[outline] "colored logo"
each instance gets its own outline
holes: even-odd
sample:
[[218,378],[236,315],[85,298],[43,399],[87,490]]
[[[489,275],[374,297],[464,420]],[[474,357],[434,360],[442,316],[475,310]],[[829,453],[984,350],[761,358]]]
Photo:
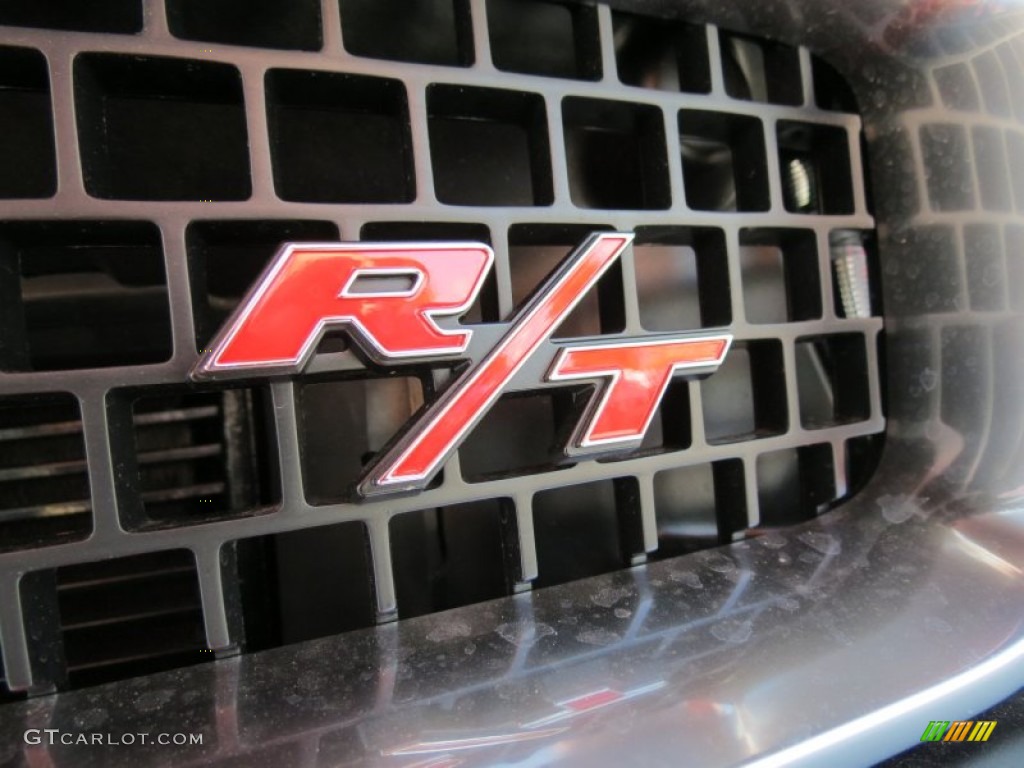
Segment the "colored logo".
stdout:
[[344,328],[363,352],[379,365],[469,361],[468,365],[368,469],[357,489],[364,496],[424,489],[473,428],[503,393],[566,383],[591,384],[595,390],[564,451],[572,458],[626,451],[638,447],[673,376],[681,372],[693,376],[711,374],[721,365],[733,339],[729,333],[680,333],[594,339],[551,340],[554,333],[588,291],[619,258],[634,237],[627,233],[600,233],[592,235],[561,263],[508,323],[487,332],[457,323],[479,293],[495,258],[489,246],[477,243],[291,244],[284,247],[191,372],[194,380],[289,375],[300,373],[327,329]]
[[988,741],[996,725],[996,721],[935,721],[930,721],[920,740],[933,742],[937,741],[956,742],[970,741],[977,742]]

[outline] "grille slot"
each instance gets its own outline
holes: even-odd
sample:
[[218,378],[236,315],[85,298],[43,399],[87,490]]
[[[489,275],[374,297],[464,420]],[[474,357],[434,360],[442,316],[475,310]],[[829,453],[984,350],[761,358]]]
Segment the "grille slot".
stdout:
[[346,50],[356,56],[431,64],[469,66],[474,60],[470,15],[467,0],[424,0],[412,6],[403,0],[381,0],[375,3],[362,0],[339,0],[343,40]]
[[727,443],[784,434],[788,427],[785,368],[781,342],[762,339],[736,343],[714,378],[701,382],[701,389],[706,438],[710,444]]
[[659,552],[666,556],[685,554],[714,545],[748,526],[743,463],[735,458],[711,463],[665,470],[656,475],[654,481],[654,496]]
[[245,113],[240,79],[236,68],[221,64],[156,57],[136,57],[101,54],[80,54],[75,61],[76,107],[86,187],[90,194],[103,198],[133,200],[243,200],[250,196]]
[[85,537],[91,529],[89,514],[91,504],[81,420],[77,401],[69,395],[14,398],[0,403],[0,498],[0,550],[36,546]]
[[670,205],[670,191],[666,165],[664,127],[660,111],[648,106],[590,99],[567,98],[563,103],[563,114],[567,159],[573,202],[580,207],[603,209],[664,209]]
[[414,191],[407,106],[404,90],[399,81],[308,71],[273,70],[267,74],[268,116],[276,188],[282,199],[300,202],[411,202]]
[[495,206],[548,205],[552,202],[551,176],[546,122],[542,100],[535,94],[432,85],[428,90],[429,130],[436,192],[439,200],[452,205],[488,205]]
[[971,134],[974,160],[976,168],[982,207],[988,210],[1008,212],[1012,207],[1012,203],[1007,158],[1002,139],[1002,135],[997,129],[979,126],[972,129]]
[[801,338],[796,343],[796,363],[801,420],[805,428],[818,428],[866,420],[870,411],[870,399],[868,390],[867,357],[863,337],[856,334],[842,334],[833,336]]
[[71,685],[85,685],[110,679],[150,673],[199,661],[204,642],[201,610],[194,563],[189,552],[176,550],[56,569],[61,642]]
[[[790,180],[784,198],[787,210],[800,213],[844,214],[853,212],[852,187],[847,133],[840,128],[787,121],[779,121],[777,128],[779,140],[780,166]],[[802,174],[806,175],[806,193],[797,189],[798,185],[792,180],[801,172],[796,169],[802,169]]]
[[[929,197],[933,208],[940,211],[971,209],[975,206],[973,176],[968,135],[965,127],[949,124],[928,124],[920,128],[921,149],[927,168],[932,170],[928,177],[928,187]],[[941,166],[942,172],[937,171]]]
[[4,138],[0,154],[0,198],[49,197],[56,191],[57,182],[48,71],[45,59],[39,52],[30,49],[1,47],[0,52],[0,133]]
[[[249,4],[156,0],[137,36],[100,34],[113,26],[98,20],[90,35],[14,32],[30,80],[6,80],[0,54],[0,99],[31,90],[39,125],[53,99],[53,116],[59,165],[43,143],[24,153],[26,188],[0,174],[0,196],[11,190],[0,231],[0,432],[68,424],[66,456],[48,445],[27,467],[66,464],[77,485],[52,503],[78,503],[75,513],[0,527],[17,546],[0,553],[0,587],[23,589],[25,621],[0,625],[7,680],[16,692],[82,685],[211,657],[200,648],[256,650],[572,579],[740,538],[748,529],[807,519],[855,491],[869,479],[883,438],[878,314],[845,318],[830,262],[834,233],[857,233],[873,269],[872,227],[858,145],[860,122],[827,66],[801,51],[708,27],[628,16],[602,6],[445,0],[414,4],[375,0]],[[506,323],[551,267],[591,231],[634,230],[637,240],[559,329],[556,340],[730,327],[737,339],[723,367],[711,380],[673,382],[642,446],[631,454],[565,462],[560,449],[590,392],[586,387],[551,387],[503,396],[424,493],[356,503],[350,488],[363,469],[453,375],[453,365],[376,367],[339,333],[328,333],[303,377],[222,388],[186,384],[188,370],[283,241],[482,240],[494,248],[495,270],[462,324]],[[909,235],[906,268],[956,256],[956,232],[938,225]],[[79,583],[113,557],[121,571],[88,599]],[[970,301],[987,306],[1016,300],[984,290],[992,276],[977,274]],[[923,290],[899,293],[908,275],[893,275],[895,312],[912,311]],[[166,600],[141,611],[132,583],[149,579]],[[799,159],[809,190],[797,199],[787,187],[787,160]],[[988,135],[964,135],[964,151],[993,157]],[[33,22],[63,29],[69,16],[51,8]],[[933,208],[964,203],[935,181]],[[525,50],[515,40],[528,35],[564,43]],[[935,285],[939,306],[956,306],[955,289]],[[997,206],[1008,190],[983,189],[980,204]],[[992,248],[1010,248],[1019,233],[1009,227]],[[170,551],[185,570],[169,572],[162,558]],[[176,626],[165,638],[153,626],[166,617]],[[38,438],[17,437],[17,456]],[[1007,133],[1008,161],[1021,152]],[[70,324],[56,305],[77,307]]]
[[757,458],[757,485],[761,524],[768,526],[793,524],[812,518],[826,507],[835,497],[833,456],[829,446],[819,444],[765,453]]
[[488,0],[487,7],[489,33],[492,61],[497,68],[505,71],[559,77],[595,80],[601,77],[601,61],[598,47],[597,14],[594,8],[582,5],[572,6],[549,2],[502,0]]
[[[169,27],[172,34],[183,39],[262,47],[315,51],[320,49],[322,44],[320,4],[317,0],[294,0],[285,4],[274,0],[231,0],[227,2],[209,3],[199,0],[168,0],[166,7]],[[241,16],[247,20],[245,24],[238,23]]]
[[722,231],[710,228],[638,228],[633,248],[641,324],[648,331],[691,330],[729,325],[732,317],[728,261],[725,239]]
[[0,223],[0,260],[6,274],[19,278],[6,280],[3,292],[10,302],[3,311],[6,317],[0,334],[6,338],[0,353],[0,368],[10,371],[45,371],[146,364],[166,361],[171,355],[170,317],[159,229],[146,222],[60,222]]
[[683,109],[679,114],[680,141],[687,201],[690,206],[699,210],[722,211],[765,211],[770,206],[763,132],[761,121],[753,117]]
[[392,377],[385,379],[364,379],[316,380],[301,384],[299,396],[299,435],[304,485],[308,502],[316,504],[327,504],[345,500],[367,464],[398,432],[424,401],[424,391],[430,391],[422,379],[411,377]]
[[0,25],[102,33],[136,34],[143,29],[143,12],[141,0],[98,0],[89,4],[69,3],[59,0],[7,0],[0,9]]
[[820,108],[835,111],[855,114],[859,112],[856,99],[849,85],[833,67],[819,57],[812,55],[812,68],[815,102]]
[[263,395],[257,390],[234,389],[213,393],[182,392],[143,397],[133,402],[131,420],[134,436],[134,451],[124,457],[122,485],[122,522],[131,529],[190,524],[232,516],[252,514],[278,500],[273,468],[266,463],[267,450],[259,445],[267,439],[260,428],[265,423]]
[[537,494],[532,505],[540,576],[535,585],[548,586],[615,570],[621,568],[631,549],[627,531],[631,516],[638,514],[636,503],[636,481],[632,478],[618,478],[564,488],[554,488]]
[[581,406],[569,392],[550,394],[504,394],[472,432],[460,452],[463,476],[471,482],[556,470],[565,466],[558,463],[558,436],[566,433],[572,426],[574,417]]
[[711,72],[706,31],[702,26],[649,18],[630,14],[615,12],[613,18],[616,59],[619,78],[623,84],[670,91],[681,91],[695,93],[708,93],[711,89]]
[[781,104],[798,105],[802,102],[800,68],[797,49],[790,46],[740,35],[722,33],[720,47],[722,55],[726,91],[734,98]]
[[789,229],[785,230],[740,230],[740,250],[746,317],[749,322],[761,324],[815,320],[822,316],[821,282],[814,232],[806,230]]
[[420,511],[397,516],[390,521],[391,555],[395,569],[400,618],[406,618],[503,596],[509,592],[508,575],[515,570],[505,565],[514,555],[514,508],[507,500],[497,499]]
[[225,548],[234,564],[243,616],[246,647],[255,650],[312,639],[373,625],[375,619],[371,566],[366,527],[360,523],[341,523],[308,530],[299,530],[233,542]]

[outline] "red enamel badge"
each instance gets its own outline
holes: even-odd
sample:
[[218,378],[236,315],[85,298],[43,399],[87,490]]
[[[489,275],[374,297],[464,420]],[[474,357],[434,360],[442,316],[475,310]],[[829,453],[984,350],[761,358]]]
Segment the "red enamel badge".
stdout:
[[195,380],[295,374],[303,369],[326,330],[343,327],[364,352],[381,365],[466,359],[472,362],[421,414],[415,424],[371,465],[358,487],[363,496],[423,489],[502,393],[514,389],[538,388],[564,382],[594,384],[594,394],[565,451],[572,456],[637,448],[672,377],[679,372],[705,375],[719,368],[729,348],[732,334],[654,334],[645,336],[552,341],[552,335],[601,276],[617,261],[634,236],[626,233],[593,234],[561,263],[500,334],[476,341],[474,329],[456,322],[474,302],[493,262],[492,249],[480,243],[292,244],[284,247],[191,372]]

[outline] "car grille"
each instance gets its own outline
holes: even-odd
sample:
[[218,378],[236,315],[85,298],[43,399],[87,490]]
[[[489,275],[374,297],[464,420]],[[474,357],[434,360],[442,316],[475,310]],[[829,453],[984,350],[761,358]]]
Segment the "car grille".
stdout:
[[[765,528],[807,520],[855,493],[872,474],[885,429],[880,387],[881,337],[873,231],[855,103],[837,73],[807,51],[695,24],[661,22],[593,6],[505,0],[236,2],[104,0],[93,7],[24,1],[0,7],[0,198],[6,198],[0,228],[0,641],[8,690],[35,692],[84,685],[435,611],[729,542]],[[729,326],[737,339],[722,369],[708,380],[672,382],[641,449],[620,458],[572,463],[559,459],[560,438],[575,419],[586,392],[548,389],[501,398],[429,489],[415,496],[355,502],[349,492],[364,466],[450,377],[452,370],[412,366],[386,372],[364,365],[339,334],[325,337],[306,375],[294,381],[201,387],[186,384],[190,367],[280,245],[287,241],[478,240],[494,246],[496,267],[465,323],[504,323],[562,257],[592,231],[635,230],[635,245],[560,327],[557,337],[653,333]]]

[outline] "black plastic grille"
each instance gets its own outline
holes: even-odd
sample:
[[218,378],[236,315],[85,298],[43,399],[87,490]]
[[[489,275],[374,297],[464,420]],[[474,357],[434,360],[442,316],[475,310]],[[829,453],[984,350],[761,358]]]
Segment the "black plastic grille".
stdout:
[[[26,174],[0,175],[0,196],[10,197],[0,227],[0,439],[36,439],[17,430],[80,429],[85,452],[67,456],[79,483],[58,498],[1,506],[0,625],[4,670],[13,690],[36,690],[71,683],[145,671],[131,663],[130,633],[103,636],[104,656],[90,666],[87,643],[72,650],[61,622],[78,610],[64,579],[107,557],[126,565],[173,550],[191,552],[200,608],[153,655],[178,662],[298,640],[616,569],[657,551],[672,554],[732,540],[751,528],[807,520],[869,476],[884,423],[878,387],[880,317],[843,317],[833,280],[829,239],[839,230],[868,236],[872,228],[861,169],[860,120],[826,83],[835,77],[807,52],[687,24],[656,23],[601,8],[528,3],[513,30],[507,2],[443,0],[415,5],[377,0],[238,4],[234,14],[184,0],[147,4],[141,32],[57,11],[3,10],[0,24],[82,29],[87,35],[5,27],[0,52],[0,104],[25,102],[25,119],[52,130],[11,133]],[[485,240],[496,249],[495,272],[465,322],[504,323],[549,269],[591,230],[633,230],[637,243],[560,329],[559,336],[628,334],[729,326],[737,341],[723,368],[710,380],[673,383],[643,446],[633,455],[571,464],[559,459],[560,438],[577,417],[584,392],[554,389],[508,395],[488,415],[431,488],[417,496],[354,504],[347,491],[364,464],[451,375],[450,369],[404,368],[399,377],[363,365],[341,337],[328,336],[302,380],[230,388],[186,386],[187,370],[280,242],[291,240]],[[35,459],[19,447],[14,460],[1,453],[0,477],[36,472],[58,458]],[[559,43],[524,47],[538,36]]]

